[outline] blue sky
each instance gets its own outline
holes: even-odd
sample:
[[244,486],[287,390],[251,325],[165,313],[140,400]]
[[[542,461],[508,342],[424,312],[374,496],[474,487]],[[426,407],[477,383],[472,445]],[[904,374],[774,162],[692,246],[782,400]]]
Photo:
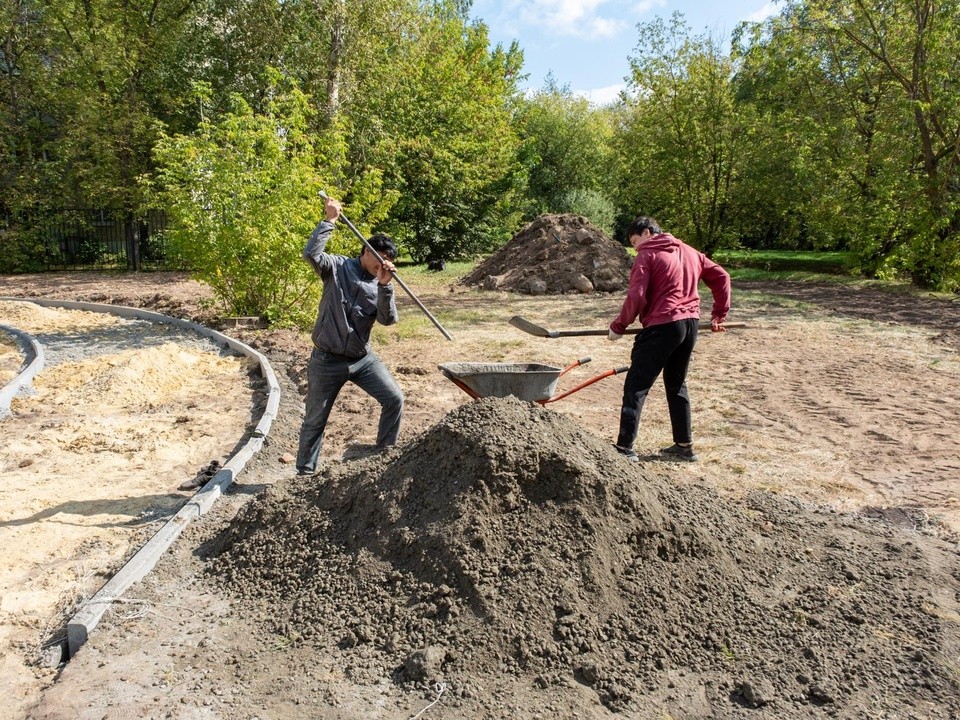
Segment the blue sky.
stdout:
[[636,25],[660,16],[667,22],[674,11],[682,12],[694,35],[708,32],[726,43],[737,24],[745,20],[758,21],[779,11],[780,7],[771,0],[474,0],[471,16],[484,21],[490,28],[491,42],[507,45],[516,39],[525,52],[524,71],[530,76],[523,85],[529,90],[541,89],[550,71],[559,84],[596,102],[610,101],[623,86],[628,71],[628,56],[633,54],[637,44]]

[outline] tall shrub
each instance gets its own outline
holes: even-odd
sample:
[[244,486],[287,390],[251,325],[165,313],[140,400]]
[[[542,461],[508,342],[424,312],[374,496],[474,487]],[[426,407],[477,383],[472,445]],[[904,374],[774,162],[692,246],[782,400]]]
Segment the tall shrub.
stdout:
[[[255,114],[244,100],[234,96],[232,109],[217,118],[205,119],[193,135],[163,136],[156,147],[160,196],[172,219],[169,235],[175,250],[187,261],[195,278],[211,285],[226,314],[266,316],[273,324],[307,326],[314,314],[320,286],[310,267],[300,258],[304,242],[322,214],[321,188],[340,196],[332,179],[343,152],[332,132],[320,149],[307,132],[310,110],[304,94],[275,77],[274,92],[265,113]],[[375,175],[353,188],[354,208],[376,192],[378,179]],[[350,251],[356,243],[351,236],[337,235],[328,248],[333,251]]]

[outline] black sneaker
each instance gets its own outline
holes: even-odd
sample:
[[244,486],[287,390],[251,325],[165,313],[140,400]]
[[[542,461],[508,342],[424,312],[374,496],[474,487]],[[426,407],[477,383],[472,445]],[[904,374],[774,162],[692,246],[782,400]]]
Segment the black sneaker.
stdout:
[[670,447],[661,450],[660,453],[670,459],[688,462],[694,462],[698,461],[698,456],[694,453],[692,445],[688,446],[683,446],[675,444]]
[[632,462],[639,462],[639,458],[636,452],[631,448],[624,448],[615,444],[613,446],[617,452],[624,456],[628,460]]

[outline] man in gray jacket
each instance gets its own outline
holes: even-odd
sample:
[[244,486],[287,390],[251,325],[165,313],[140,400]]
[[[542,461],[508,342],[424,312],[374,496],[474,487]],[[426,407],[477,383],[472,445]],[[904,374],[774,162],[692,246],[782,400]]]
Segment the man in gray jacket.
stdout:
[[303,257],[323,280],[323,289],[312,337],[314,347],[307,367],[308,387],[304,420],[301,428],[296,468],[299,474],[315,474],[325,428],[334,402],[342,387],[350,380],[378,401],[381,409],[376,446],[380,448],[396,444],[403,411],[403,395],[399,386],[370,345],[370,333],[375,322],[390,326],[398,320],[392,280],[397,249],[393,241],[384,234],[373,235],[368,242],[383,259],[383,264],[365,246],[359,257],[351,258],[324,252],[341,212],[340,202],[328,197],[325,204],[326,217],[313,231],[303,251]]

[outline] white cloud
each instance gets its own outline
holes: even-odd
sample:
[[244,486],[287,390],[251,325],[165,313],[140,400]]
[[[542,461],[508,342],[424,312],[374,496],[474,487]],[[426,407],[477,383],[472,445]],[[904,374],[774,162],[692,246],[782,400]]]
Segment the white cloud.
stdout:
[[620,92],[626,88],[625,84],[621,83],[615,85],[584,91],[574,91],[574,94],[582,97],[586,99],[592,104],[598,106],[605,105],[617,99]]
[[763,5],[763,6],[753,13],[746,17],[746,21],[751,22],[761,22],[778,13],[777,0],[771,0]]
[[623,0],[523,0],[512,3],[521,24],[540,27],[551,33],[594,40],[614,37],[620,32],[633,24],[636,18],[655,5],[661,4],[664,0],[642,0],[638,3],[623,2]]

